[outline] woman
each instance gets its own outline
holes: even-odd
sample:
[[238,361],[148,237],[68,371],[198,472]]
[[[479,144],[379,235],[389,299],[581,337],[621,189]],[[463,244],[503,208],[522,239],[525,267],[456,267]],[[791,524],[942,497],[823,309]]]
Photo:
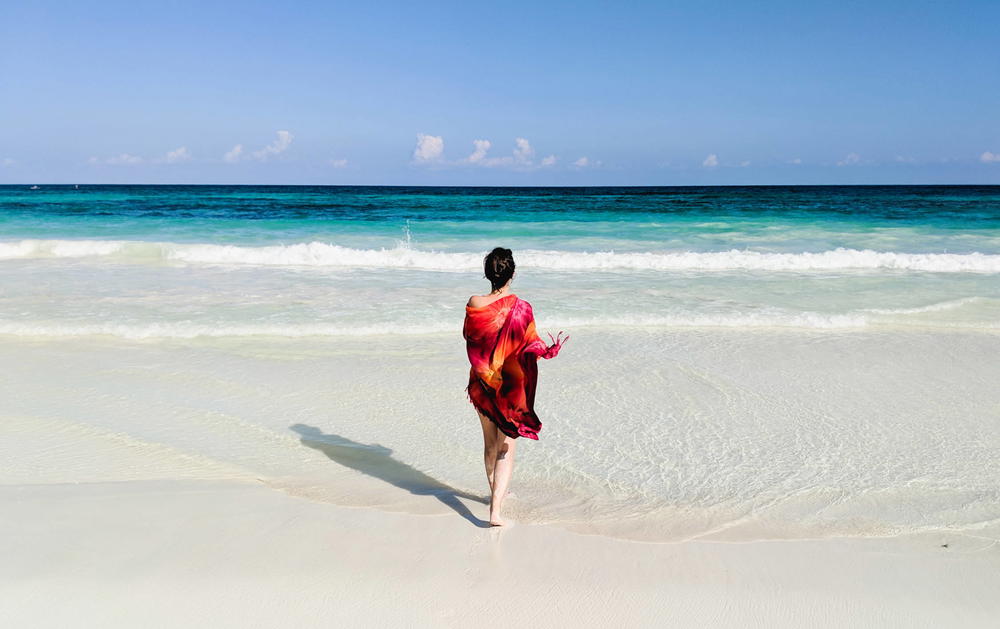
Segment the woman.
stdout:
[[537,375],[536,358],[554,358],[570,336],[563,339],[561,331],[548,347],[537,334],[531,305],[510,292],[515,266],[511,250],[497,247],[484,260],[485,277],[490,281],[492,289],[488,295],[473,295],[467,304],[464,331],[471,368],[470,381],[467,390],[470,399],[479,414],[484,436],[484,457],[487,478],[491,489],[489,524],[497,527],[503,524],[500,513],[512,474],[516,439],[521,436],[536,440],[542,425],[533,409]]

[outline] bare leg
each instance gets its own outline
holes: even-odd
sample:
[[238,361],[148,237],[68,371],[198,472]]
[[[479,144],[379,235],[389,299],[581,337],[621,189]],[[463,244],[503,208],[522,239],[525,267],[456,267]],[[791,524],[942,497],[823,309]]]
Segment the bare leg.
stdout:
[[490,487],[491,495],[494,487],[494,473],[497,455],[497,450],[502,434],[493,422],[479,412],[479,416],[482,426],[484,438],[484,460],[487,479]]
[[497,452],[494,470],[494,481],[490,507],[490,524],[496,526],[502,526],[504,523],[500,516],[503,501],[506,496],[512,475],[514,463],[514,457],[516,446],[516,439],[501,434],[502,438]]

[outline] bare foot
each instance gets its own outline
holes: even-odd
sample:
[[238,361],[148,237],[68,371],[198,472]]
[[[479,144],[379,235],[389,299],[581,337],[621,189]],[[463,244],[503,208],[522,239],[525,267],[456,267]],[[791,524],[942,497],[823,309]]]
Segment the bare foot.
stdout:
[[491,512],[490,515],[489,522],[491,526],[497,526],[497,527],[505,525],[505,521],[499,517],[499,515]]

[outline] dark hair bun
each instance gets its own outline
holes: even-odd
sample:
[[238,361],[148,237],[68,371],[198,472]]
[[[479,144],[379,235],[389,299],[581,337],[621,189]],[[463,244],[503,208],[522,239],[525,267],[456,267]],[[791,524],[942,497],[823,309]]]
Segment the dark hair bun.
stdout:
[[484,259],[484,265],[485,277],[491,282],[492,290],[496,291],[504,286],[510,280],[514,273],[515,269],[515,265],[511,250],[506,248],[498,247],[492,250]]

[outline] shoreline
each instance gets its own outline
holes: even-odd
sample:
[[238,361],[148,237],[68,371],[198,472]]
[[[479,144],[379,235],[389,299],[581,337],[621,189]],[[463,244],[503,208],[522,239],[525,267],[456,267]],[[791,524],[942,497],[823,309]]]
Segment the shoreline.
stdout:
[[[595,335],[580,329],[575,337],[577,359],[546,364],[539,397],[544,438],[520,456],[507,513],[516,520],[633,540],[664,541],[885,537],[956,528],[998,538],[995,484],[1000,433],[991,410],[1000,397],[983,384],[999,373],[993,360],[1000,335],[958,332],[939,334],[685,331]],[[468,377],[461,341],[437,336],[427,338],[228,340],[133,342],[95,338],[40,342],[36,339],[0,339],[0,366],[10,374],[0,386],[1,485],[180,479],[263,481],[274,489],[327,503],[415,513],[465,513],[460,500],[482,499],[481,433],[463,389]],[[406,374],[387,390],[385,374]],[[613,364],[601,360],[613,351],[621,357]]]

